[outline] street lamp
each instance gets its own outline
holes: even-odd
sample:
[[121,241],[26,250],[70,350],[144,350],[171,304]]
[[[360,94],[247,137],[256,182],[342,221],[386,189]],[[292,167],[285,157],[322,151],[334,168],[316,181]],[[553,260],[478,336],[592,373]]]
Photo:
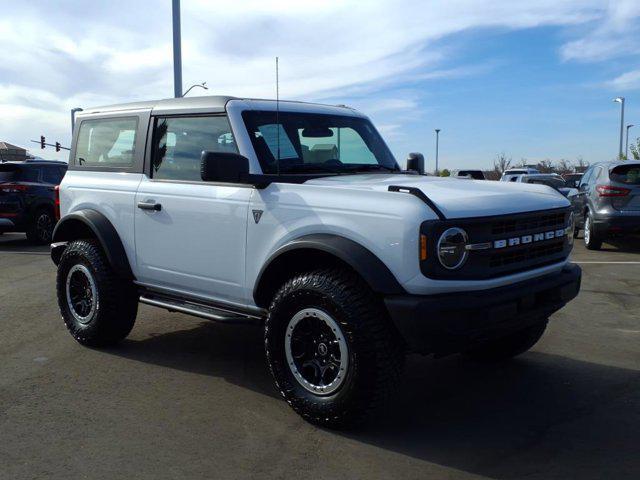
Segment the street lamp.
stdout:
[[437,176],[438,174],[438,168],[439,148],[439,133],[442,129],[435,129],[436,135],[436,145],[435,164],[435,170]]
[[633,127],[635,125],[631,124],[628,124],[626,127],[626,137],[625,154],[625,158],[628,159],[628,152],[629,134],[629,129]]
[[621,104],[621,112],[620,127],[619,150],[619,158],[622,158],[623,150],[623,142],[624,120],[624,115],[625,97],[616,97],[613,101]]
[[182,94],[182,97],[186,97],[186,96],[191,90],[192,89],[196,87],[202,88],[206,90],[208,90],[208,87],[206,86],[206,82],[202,82],[201,84],[196,84],[192,85],[186,90],[184,94]]

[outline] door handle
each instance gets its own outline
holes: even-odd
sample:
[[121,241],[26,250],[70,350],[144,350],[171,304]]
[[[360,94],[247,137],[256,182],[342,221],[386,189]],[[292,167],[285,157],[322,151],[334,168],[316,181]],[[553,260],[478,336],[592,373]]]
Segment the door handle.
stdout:
[[137,206],[141,209],[146,210],[157,211],[161,211],[162,207],[160,203],[148,202],[139,202]]

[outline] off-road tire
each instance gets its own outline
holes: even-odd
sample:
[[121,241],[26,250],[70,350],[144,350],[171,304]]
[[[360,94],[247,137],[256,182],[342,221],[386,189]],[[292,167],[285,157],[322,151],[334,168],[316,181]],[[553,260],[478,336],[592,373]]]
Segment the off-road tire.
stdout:
[[[112,345],[124,339],[130,332],[134,325],[137,313],[138,303],[138,296],[135,287],[131,281],[121,278],[114,273],[100,245],[94,240],[77,240],[70,243],[62,254],[58,267],[57,278],[57,294],[59,307],[64,321],[71,335],[81,344],[96,347]],[[96,309],[84,323],[77,320],[71,310],[67,297],[67,278],[69,273],[76,265],[84,266],[92,277],[97,294],[94,300]]]
[[475,360],[493,362],[510,359],[529,350],[537,343],[544,333],[548,323],[548,318],[543,321],[539,322],[524,329],[490,342],[485,343],[479,346],[465,352],[466,356]]
[[590,211],[588,211],[585,217],[585,230],[584,239],[585,247],[590,250],[600,250],[602,246],[603,240],[602,236],[596,231],[592,215]]
[[31,221],[26,233],[27,239],[32,243],[39,245],[46,245],[51,243],[52,234],[56,223],[55,215],[48,209],[42,208],[37,210]]
[[[389,401],[395,391],[400,380],[404,364],[404,348],[398,333],[392,325],[382,302],[356,273],[343,269],[322,269],[298,275],[286,282],[274,296],[265,325],[264,336],[267,361],[278,391],[295,411],[310,423],[336,429],[352,427],[360,424]],[[336,321],[347,344],[349,363],[346,375],[338,390],[328,395],[319,395],[305,389],[294,376],[287,362],[285,351],[285,335],[289,321],[298,312],[308,308],[315,308],[328,313]]]

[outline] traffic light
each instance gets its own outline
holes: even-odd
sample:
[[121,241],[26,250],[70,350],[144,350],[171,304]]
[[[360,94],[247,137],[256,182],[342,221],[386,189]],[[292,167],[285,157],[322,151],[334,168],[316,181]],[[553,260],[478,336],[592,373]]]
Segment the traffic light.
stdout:
[[56,142],[55,145],[55,151],[58,152],[61,150],[61,144],[58,142]]
[[40,145],[41,149],[45,149],[45,136],[42,136],[41,134],[40,139]]

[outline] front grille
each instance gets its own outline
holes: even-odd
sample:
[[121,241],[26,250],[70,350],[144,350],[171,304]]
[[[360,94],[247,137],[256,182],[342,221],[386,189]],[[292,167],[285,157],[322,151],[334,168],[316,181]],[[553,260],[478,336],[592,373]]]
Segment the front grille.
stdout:
[[563,251],[565,239],[563,239],[547,244],[533,246],[514,251],[509,251],[491,255],[488,267],[493,268],[507,266],[540,259],[545,259],[555,254],[561,253]]
[[523,218],[505,219],[492,222],[492,235],[513,234],[533,230],[550,228],[548,229],[562,228],[565,224],[565,212],[546,214],[529,216]]
[[[542,233],[564,231],[571,213],[569,207],[550,211],[456,220],[428,221],[422,224],[421,231],[431,241],[427,243],[428,252],[427,256],[428,260],[421,263],[421,269],[424,275],[434,279],[478,280],[498,277],[537,268],[566,260],[571,250],[566,234],[559,238],[539,238]],[[441,266],[437,259],[437,239],[449,227],[460,227],[466,231],[471,244],[490,244],[491,248],[470,251],[466,263],[458,270],[448,270]],[[509,246],[509,239],[519,239],[519,243]],[[506,246],[498,249],[495,242],[506,242]]]

